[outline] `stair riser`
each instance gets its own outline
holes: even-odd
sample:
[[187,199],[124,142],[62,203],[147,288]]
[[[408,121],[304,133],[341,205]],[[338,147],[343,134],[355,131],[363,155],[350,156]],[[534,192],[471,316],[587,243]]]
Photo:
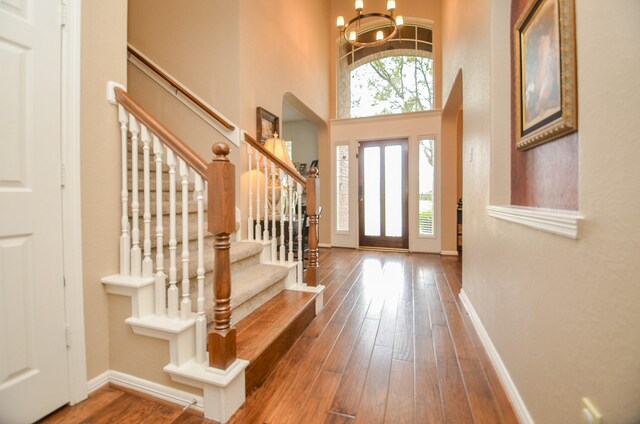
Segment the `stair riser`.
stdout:
[[[181,177],[176,174],[176,181],[175,185],[176,193],[176,198],[180,197],[182,190]],[[167,174],[167,178],[163,177],[162,182],[162,191],[168,193],[170,188],[170,180]],[[156,191],[156,183],[155,174],[150,175],[150,188],[151,192]],[[139,188],[139,192],[143,193],[144,187],[144,179],[143,175],[140,175],[138,181]],[[188,191],[192,193],[195,189],[193,182],[189,183]],[[132,185],[132,178],[129,173],[128,184],[129,191],[131,191]]]
[[[189,276],[193,281],[194,287],[197,288],[197,270],[198,266],[197,261],[197,242],[189,242]],[[231,266],[231,271],[232,279],[234,274],[253,266],[259,264],[259,253],[241,260],[232,261]],[[215,263],[214,258],[215,252],[213,246],[213,238],[205,239],[204,260],[204,265],[205,273],[211,272],[214,268]],[[182,249],[182,245],[178,243],[176,251],[176,266],[178,279],[181,280],[182,276],[182,264],[181,259]],[[167,275],[169,271],[169,249],[167,245],[163,250],[164,258],[164,270]],[[152,255],[152,259],[155,259],[155,250]]]
[[[233,304],[232,298],[232,312],[231,324],[233,325],[247,316],[256,309],[281,292],[285,289],[285,280],[283,279],[277,282],[246,301],[238,305]],[[214,318],[214,294],[212,277],[205,280],[205,312],[207,320],[209,324],[209,330],[212,330]],[[197,290],[191,292],[192,305],[197,305]],[[233,298],[233,279],[232,281],[232,296]],[[197,306],[193,306],[195,311]]]
[[[198,213],[190,213],[188,216],[188,241],[197,240],[198,232]],[[163,230],[163,241],[164,245],[168,245],[170,232],[170,222],[168,214],[167,216],[163,216],[162,224]],[[181,242],[183,236],[182,231],[183,229],[182,214],[176,214],[175,231],[177,242]],[[152,238],[156,237],[155,233],[156,233],[157,220],[155,216],[152,216],[151,221]],[[204,232],[205,237],[213,237],[207,230],[206,216],[205,215]],[[152,245],[154,248],[156,244],[156,240],[152,240]],[[141,227],[143,229],[142,219],[140,217]]]
[[[162,207],[162,212],[163,216],[167,216],[170,214],[168,193],[163,192]],[[187,204],[189,213],[197,213],[197,202],[193,201],[191,195]],[[180,216],[182,209],[181,195],[177,192],[176,201],[176,212],[177,216]],[[156,197],[152,196],[150,203],[150,211],[153,217],[156,215],[156,210],[157,206]],[[144,211],[144,204],[143,193],[140,193],[139,204],[140,202],[140,219],[142,219],[142,214]],[[128,207],[129,211],[129,217],[132,217],[131,206],[131,194],[129,193]],[[203,207],[206,221],[207,202],[205,200]]]
[[[151,173],[155,174],[156,166],[155,160],[152,155],[149,165]],[[162,165],[162,169],[163,173],[168,175],[169,170],[169,166],[166,162],[166,158],[163,158],[164,161]],[[143,169],[144,165],[143,157],[139,155],[138,168],[140,172]],[[127,163],[127,167],[129,174],[133,167],[132,164],[132,160],[129,155]]]

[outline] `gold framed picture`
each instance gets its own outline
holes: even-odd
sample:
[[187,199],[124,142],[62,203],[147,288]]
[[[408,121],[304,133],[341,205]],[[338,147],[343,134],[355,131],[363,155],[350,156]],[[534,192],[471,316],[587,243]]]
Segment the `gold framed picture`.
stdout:
[[520,150],[525,150],[553,140],[578,129],[577,116],[577,90],[574,0],[532,0],[519,18],[514,28],[516,123],[516,147]]

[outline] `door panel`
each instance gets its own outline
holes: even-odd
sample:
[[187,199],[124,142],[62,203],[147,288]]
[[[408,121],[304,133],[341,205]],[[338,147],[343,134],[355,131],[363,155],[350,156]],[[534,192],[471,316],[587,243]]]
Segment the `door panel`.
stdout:
[[0,276],[0,422],[33,422],[69,401],[62,259],[62,222],[60,172],[60,76],[61,62],[60,2],[27,0],[0,0],[0,153]]
[[359,143],[359,245],[363,247],[398,248],[404,249],[408,248],[408,180],[407,155],[407,139],[394,139],[396,140],[364,141]]

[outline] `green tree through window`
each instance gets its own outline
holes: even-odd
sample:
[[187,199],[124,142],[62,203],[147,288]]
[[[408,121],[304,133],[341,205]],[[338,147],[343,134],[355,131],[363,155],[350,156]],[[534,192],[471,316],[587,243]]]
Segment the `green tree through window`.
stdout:
[[432,109],[434,105],[433,59],[419,56],[393,56],[372,61],[355,68],[351,73],[351,117],[359,117],[413,112]]

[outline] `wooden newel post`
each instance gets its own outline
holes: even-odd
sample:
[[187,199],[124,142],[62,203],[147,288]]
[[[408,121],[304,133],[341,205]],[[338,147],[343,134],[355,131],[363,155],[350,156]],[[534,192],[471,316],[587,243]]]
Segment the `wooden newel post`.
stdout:
[[307,273],[307,286],[317,286],[319,279],[319,266],[318,235],[319,213],[318,209],[320,184],[318,170],[317,168],[312,167],[309,172],[309,177],[307,178],[306,189],[307,214],[309,217],[309,232],[308,237],[309,263]]
[[214,299],[214,329],[208,335],[209,366],[225,370],[236,360],[236,329],[230,325],[231,315],[230,297],[231,293],[230,264],[230,234],[235,231],[235,166],[228,160],[229,146],[225,143],[216,143],[212,149],[215,156],[209,165],[207,173],[208,181],[208,229],[215,237],[214,246],[215,250]]

